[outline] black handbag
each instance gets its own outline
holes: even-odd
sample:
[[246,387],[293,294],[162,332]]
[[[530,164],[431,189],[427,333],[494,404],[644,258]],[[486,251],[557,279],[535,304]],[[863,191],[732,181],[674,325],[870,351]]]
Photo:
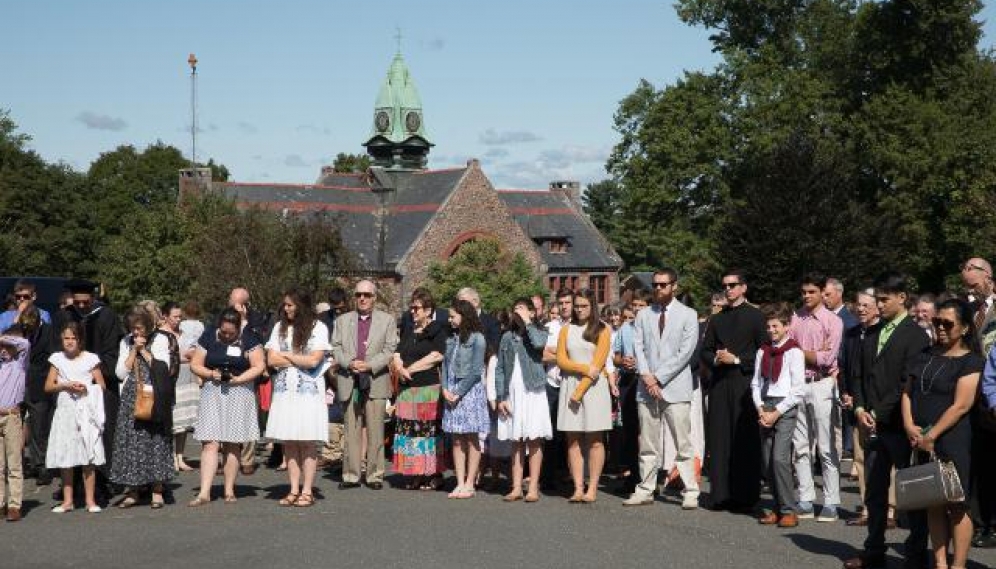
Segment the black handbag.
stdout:
[[965,501],[964,490],[954,463],[948,460],[940,460],[931,452],[930,460],[925,463],[898,470],[896,474],[896,510],[920,510],[932,507]]

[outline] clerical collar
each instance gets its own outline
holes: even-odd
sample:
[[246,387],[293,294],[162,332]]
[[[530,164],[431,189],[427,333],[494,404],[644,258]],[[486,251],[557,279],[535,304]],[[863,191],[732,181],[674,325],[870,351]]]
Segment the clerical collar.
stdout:
[[359,313],[358,314],[360,320],[365,320],[369,319],[372,315],[372,313],[365,314]]

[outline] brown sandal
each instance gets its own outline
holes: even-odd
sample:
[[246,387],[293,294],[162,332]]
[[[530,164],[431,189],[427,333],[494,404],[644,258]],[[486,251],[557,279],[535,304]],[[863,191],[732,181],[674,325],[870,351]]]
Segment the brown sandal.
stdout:
[[300,498],[300,495],[295,493],[290,493],[277,502],[281,506],[291,506],[295,505]]
[[312,507],[315,503],[314,495],[310,494],[301,494],[294,504],[295,507]]

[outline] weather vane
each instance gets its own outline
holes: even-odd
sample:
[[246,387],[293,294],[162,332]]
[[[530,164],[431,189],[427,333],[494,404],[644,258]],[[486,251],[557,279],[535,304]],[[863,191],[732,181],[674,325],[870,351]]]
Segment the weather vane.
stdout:
[[395,38],[397,43],[397,53],[401,53],[402,32],[401,31],[400,27],[397,27],[396,30]]

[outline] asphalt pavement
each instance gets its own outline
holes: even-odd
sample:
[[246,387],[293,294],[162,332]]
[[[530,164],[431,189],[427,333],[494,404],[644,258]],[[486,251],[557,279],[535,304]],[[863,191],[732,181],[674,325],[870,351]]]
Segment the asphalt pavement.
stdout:
[[[861,544],[866,532],[840,522],[828,524],[807,520],[793,530],[759,526],[752,517],[704,510],[682,511],[677,495],[668,495],[651,506],[623,508],[622,498],[604,490],[595,504],[570,504],[563,497],[545,494],[538,503],[504,503],[500,491],[466,500],[448,500],[444,492],[400,490],[389,485],[379,491],[365,488],[338,490],[338,476],[324,471],[316,486],[317,503],[311,508],[278,507],[277,500],[287,492],[285,474],[261,467],[253,476],[239,476],[237,504],[220,501],[221,477],[215,478],[215,501],[198,509],[186,507],[199,487],[197,472],[180,474],[171,486],[177,502],[155,511],[146,504],[123,510],[111,507],[96,515],[80,509],[61,515],[51,513],[53,487],[36,488],[32,480],[25,483],[25,518],[19,523],[0,523],[0,569],[63,568],[213,568],[408,567],[505,569],[523,567],[580,569],[614,567],[737,568],[835,568]],[[972,550],[970,567],[996,567],[996,550]],[[890,567],[901,566],[897,551],[907,532],[889,531]],[[844,482],[844,512],[852,514],[859,497],[853,483]],[[606,490],[612,489],[613,481],[606,479]]]

